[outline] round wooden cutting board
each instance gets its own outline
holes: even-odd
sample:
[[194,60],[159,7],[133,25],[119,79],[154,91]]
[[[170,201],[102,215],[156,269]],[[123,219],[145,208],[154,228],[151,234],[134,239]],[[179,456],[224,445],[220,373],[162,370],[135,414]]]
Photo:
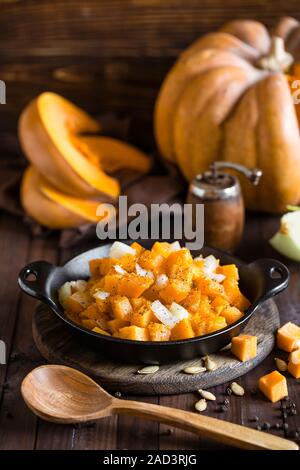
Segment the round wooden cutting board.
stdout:
[[246,373],[260,363],[273,349],[275,340],[274,333],[279,326],[279,313],[274,300],[269,300],[263,304],[249,322],[244,332],[258,337],[258,349],[256,358],[244,363],[240,362],[231,355],[229,346],[225,348],[217,354],[211,355],[218,366],[217,370],[196,375],[189,375],[182,372],[185,367],[192,365],[199,365],[200,358],[189,361],[162,365],[157,373],[145,375],[137,374],[137,370],[143,367],[143,364],[127,364],[115,362],[101,355],[93,349],[89,349],[74,336],[51,311],[48,307],[43,304],[38,305],[33,318],[33,334],[36,345],[40,352],[49,363],[67,365],[80,370],[90,376],[105,388],[113,393],[118,392],[137,395],[176,394],[194,391],[200,388],[204,389],[230,381]]

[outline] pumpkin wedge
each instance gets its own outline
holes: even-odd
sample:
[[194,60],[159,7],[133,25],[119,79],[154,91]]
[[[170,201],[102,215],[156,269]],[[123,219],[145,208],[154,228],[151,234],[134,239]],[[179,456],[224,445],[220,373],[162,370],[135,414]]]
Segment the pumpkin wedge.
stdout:
[[96,158],[103,170],[109,173],[114,173],[124,169],[129,169],[140,173],[144,173],[148,172],[151,166],[151,162],[150,158],[137,148],[129,144],[114,138],[103,136],[79,136],[74,139],[74,144],[77,148],[80,151],[91,160]]
[[34,165],[41,175],[45,177],[59,190],[72,196],[79,197],[100,197],[107,199],[115,199],[120,194],[120,187],[117,180],[105,174],[95,159],[90,159],[79,150],[74,143],[74,138],[81,133],[96,132],[100,130],[100,125],[87,114],[67,100],[53,93],[47,92],[41,94],[28,105],[22,113],[19,122],[19,135],[22,148],[30,162]]
[[[101,219],[96,214],[97,209],[101,203],[96,200],[88,200],[76,198],[66,195],[57,190],[50,184],[30,165],[24,172],[21,188],[21,202],[27,214],[40,224],[51,229],[64,229],[71,228],[90,223],[96,223]],[[105,205],[107,211],[110,211],[109,206]]]

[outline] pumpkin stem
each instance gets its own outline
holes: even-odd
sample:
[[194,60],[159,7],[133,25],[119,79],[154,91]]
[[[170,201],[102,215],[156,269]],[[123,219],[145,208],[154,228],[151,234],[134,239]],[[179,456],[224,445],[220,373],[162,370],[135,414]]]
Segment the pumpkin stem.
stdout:
[[269,53],[265,56],[261,57],[258,61],[258,66],[265,70],[276,72],[276,71],[280,71],[287,72],[290,67],[294,61],[293,57],[290,53],[286,52],[284,45],[284,41],[281,37],[273,36],[271,40],[271,44]]

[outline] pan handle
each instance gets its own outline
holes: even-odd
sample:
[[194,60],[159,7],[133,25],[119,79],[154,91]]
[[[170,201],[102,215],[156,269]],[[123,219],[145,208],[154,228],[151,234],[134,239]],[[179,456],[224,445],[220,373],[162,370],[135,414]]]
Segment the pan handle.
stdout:
[[274,259],[268,258],[263,258],[254,261],[248,265],[251,268],[253,268],[253,273],[260,271],[264,280],[264,289],[261,296],[259,300],[260,302],[265,300],[279,293],[288,287],[290,276],[288,268],[282,263]]
[[18,279],[18,283],[21,289],[27,294],[40,300],[46,301],[48,303],[52,303],[46,290],[46,285],[50,275],[57,267],[46,261],[36,261],[27,265],[20,271]]

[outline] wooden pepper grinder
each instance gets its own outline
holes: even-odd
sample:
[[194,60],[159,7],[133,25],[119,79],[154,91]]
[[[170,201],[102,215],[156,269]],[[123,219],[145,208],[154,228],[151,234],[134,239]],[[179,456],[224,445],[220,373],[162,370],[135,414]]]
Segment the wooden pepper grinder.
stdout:
[[228,251],[233,251],[239,242],[243,232],[245,208],[240,185],[238,179],[232,175],[218,170],[226,168],[236,170],[243,174],[251,181],[253,185],[257,185],[262,175],[262,171],[258,169],[248,169],[242,165],[229,162],[216,161],[210,166],[210,170],[196,176],[191,182],[187,199],[187,203],[198,204],[204,204],[204,240],[206,245]]

